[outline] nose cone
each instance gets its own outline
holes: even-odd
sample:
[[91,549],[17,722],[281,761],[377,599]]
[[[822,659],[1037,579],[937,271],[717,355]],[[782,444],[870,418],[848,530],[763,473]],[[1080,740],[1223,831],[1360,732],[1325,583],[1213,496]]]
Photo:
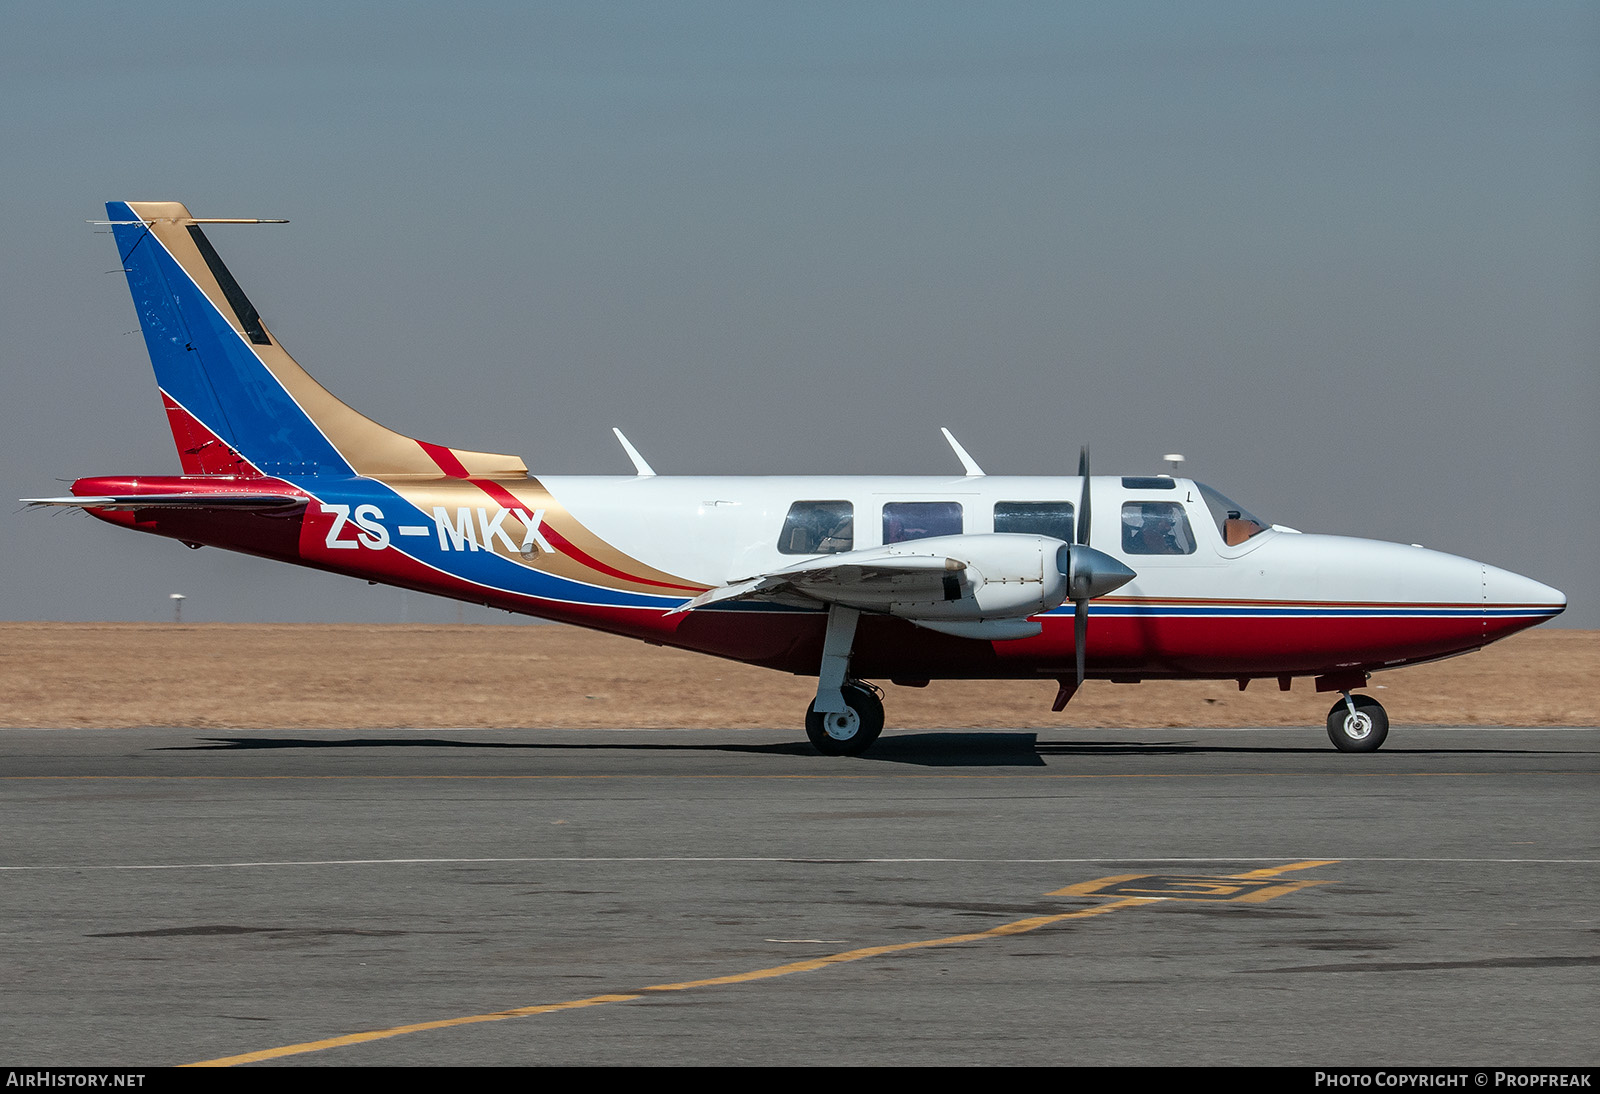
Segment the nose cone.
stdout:
[[1334,536],[1279,535],[1250,555],[1249,565],[1270,581],[1281,570],[1280,587],[1295,590],[1294,597],[1317,603],[1320,633],[1338,638],[1345,659],[1395,664],[1475,649],[1555,617],[1565,609],[1567,599],[1560,591],[1526,577],[1476,561],[1419,547]]
[[1482,568],[1483,596],[1486,610],[1493,614],[1528,616],[1532,623],[1552,618],[1564,611],[1567,604],[1566,596],[1561,591],[1527,577],[1485,564]]

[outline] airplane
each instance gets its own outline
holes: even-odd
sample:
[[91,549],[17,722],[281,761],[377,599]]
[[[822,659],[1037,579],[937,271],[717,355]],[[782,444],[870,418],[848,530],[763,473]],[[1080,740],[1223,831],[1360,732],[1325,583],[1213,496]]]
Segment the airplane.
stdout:
[[1387,739],[1388,713],[1363,688],[1373,672],[1464,654],[1561,614],[1567,602],[1561,591],[1503,569],[1412,545],[1302,532],[1261,519],[1209,486],[1181,476],[1092,476],[1084,447],[1076,477],[988,476],[946,429],[962,475],[684,478],[657,474],[619,429],[615,431],[636,472],[628,476],[534,476],[518,456],[455,448],[394,433],[332,396],[281,347],[208,239],[204,225],[266,222],[248,218],[195,218],[181,202],[108,202],[107,217],[153,365],[182,475],[80,477],[66,497],[22,499],[34,506],[71,506],[119,527],[309,567],[808,676],[819,682],[804,718],[806,736],[823,755],[862,755],[879,736],[886,718],[879,681],[919,688],[934,679],[1042,679],[1058,684],[1052,710],[1060,711],[1087,680],[1201,679],[1270,680],[1286,691],[1296,677],[1339,696],[1326,717],[1330,741],[1342,752],[1373,752]]

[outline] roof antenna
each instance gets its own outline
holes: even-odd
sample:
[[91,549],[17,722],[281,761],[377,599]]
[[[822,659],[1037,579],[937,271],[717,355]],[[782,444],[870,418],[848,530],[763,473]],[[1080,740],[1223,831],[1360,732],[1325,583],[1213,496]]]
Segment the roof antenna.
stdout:
[[1170,464],[1170,470],[1168,477],[1175,478],[1181,464],[1185,462],[1185,456],[1179,453],[1171,453],[1163,455],[1162,459]]
[[636,474],[641,477],[655,477],[656,473],[618,427],[613,427],[613,431],[636,469]]
[[966,477],[984,477],[985,473],[982,469],[954,437],[948,428],[941,427],[941,431],[962,464]]

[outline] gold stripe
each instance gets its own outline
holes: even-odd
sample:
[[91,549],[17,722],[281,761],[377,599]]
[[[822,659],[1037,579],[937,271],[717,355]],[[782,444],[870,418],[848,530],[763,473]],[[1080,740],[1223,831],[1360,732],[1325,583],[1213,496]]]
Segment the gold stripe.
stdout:
[[[495,485],[512,495],[531,519],[533,513],[543,511],[542,522],[581,551],[611,568],[645,581],[634,581],[605,574],[562,552],[538,552],[526,560],[498,535],[491,544],[478,542],[482,531],[475,512],[481,507],[490,519],[504,507],[499,499],[474,481],[461,479],[420,481],[388,476],[381,481],[432,520],[434,507],[445,508],[448,519],[459,519],[461,510],[467,510],[473,538],[480,551],[487,551],[516,564],[585,584],[659,596],[688,596],[705,585],[657,569],[609,544],[574,518],[536,478],[527,477],[517,481],[495,480]],[[526,536],[527,525],[511,508],[501,522],[504,533],[520,544]],[[452,548],[451,555],[473,550],[465,545],[459,549]],[[437,533],[429,527],[430,537]]]

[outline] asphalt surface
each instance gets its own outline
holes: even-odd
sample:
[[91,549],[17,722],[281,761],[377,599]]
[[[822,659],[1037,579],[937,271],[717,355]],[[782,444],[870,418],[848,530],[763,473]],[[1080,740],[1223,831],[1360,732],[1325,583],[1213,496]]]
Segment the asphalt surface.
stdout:
[[1182,1064],[1591,1066],[1600,1060],[1600,729],[1397,729],[1376,755],[1336,754],[1320,729],[892,733],[865,759],[822,759],[787,731],[0,731],[0,1065],[158,1065],[240,1058],[273,1066],[344,1064]]

